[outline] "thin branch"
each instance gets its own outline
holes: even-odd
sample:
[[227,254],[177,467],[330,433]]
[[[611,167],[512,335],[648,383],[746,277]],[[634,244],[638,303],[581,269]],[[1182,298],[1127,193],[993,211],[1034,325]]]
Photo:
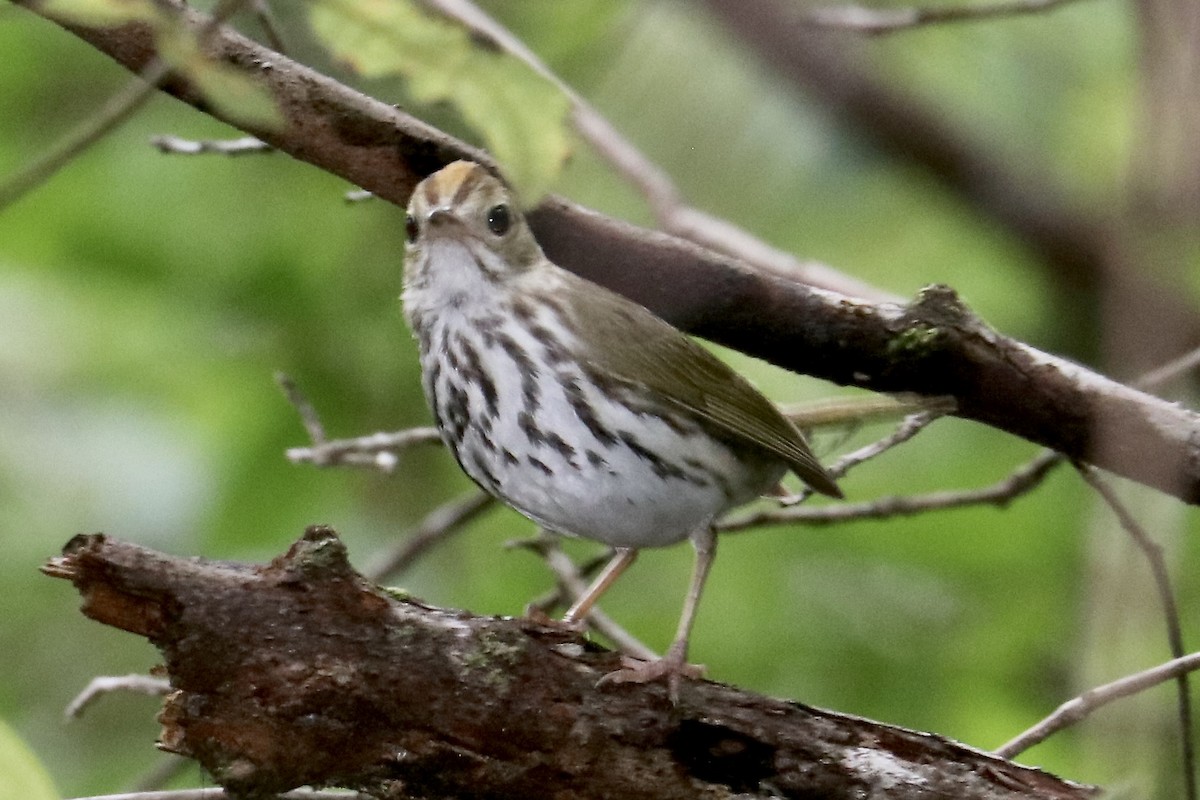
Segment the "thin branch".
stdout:
[[101,676],[93,678],[85,688],[73,699],[64,712],[68,718],[77,718],[100,697],[116,692],[133,693],[151,696],[165,696],[170,690],[170,684],[163,679],[141,674],[130,674],[123,676]]
[[62,168],[133,116],[157,92],[157,85],[169,72],[170,66],[160,58],[156,58],[141,73],[139,78],[130,81],[95,114],[57,142],[49,151],[27,164],[0,184],[0,210],[6,208],[46,182]]
[[291,377],[282,372],[277,372],[275,376],[277,384],[283,392],[287,400],[296,410],[306,431],[314,445],[320,445],[327,442],[326,432],[315,407]]
[[286,457],[294,463],[309,463],[319,467],[347,465],[367,467],[391,473],[398,463],[400,452],[415,445],[441,443],[440,435],[435,427],[422,427],[393,432],[381,432],[365,436],[339,440],[328,440],[316,409],[291,378],[278,372],[276,379],[289,403],[295,408],[313,444],[309,447],[294,447],[286,450]]
[[967,22],[1002,17],[1046,12],[1080,0],[1002,0],[995,2],[956,6],[875,9],[854,5],[822,7],[812,10],[806,18],[809,23],[819,27],[832,28],[875,36],[946,23]]
[[1199,347],[1143,375],[1132,384],[1136,387],[1143,389],[1154,389],[1182,374],[1194,370],[1200,366],[1200,347]]
[[[1186,651],[1177,603],[1161,546],[1155,542],[1135,519],[1107,481],[1103,479],[1095,468],[1076,462],[1075,467],[1080,475],[1100,496],[1113,512],[1121,526],[1146,558],[1165,617],[1171,654],[1176,659],[1183,657]],[[1195,746],[1192,723],[1193,715],[1188,675],[1184,672],[1177,675],[1177,705],[1181,732],[1182,764],[1187,799],[1196,800]]]
[[[935,411],[908,415],[891,434],[858,450],[840,457],[837,461],[827,467],[827,472],[835,478],[841,478],[851,469],[909,440],[943,414]],[[797,492],[781,498],[781,502],[785,507],[794,506],[809,498],[814,493],[805,485]]]
[[899,424],[893,433],[873,443],[841,457],[827,469],[835,477],[841,477],[855,467],[882,454],[887,451],[911,439],[944,414],[937,412],[924,412],[908,416]]
[[400,546],[363,571],[364,576],[379,583],[386,577],[398,575],[404,572],[422,555],[434,546],[443,542],[459,531],[468,523],[490,508],[494,507],[495,498],[482,491],[475,491],[440,506],[429,513],[415,529],[401,536]]
[[150,139],[150,144],[163,153],[184,155],[213,154],[232,156],[273,152],[274,148],[257,138],[251,136],[222,140],[191,140],[169,135],[156,135]]
[[717,525],[720,532],[740,531],[760,526],[793,523],[812,525],[825,525],[854,520],[891,518],[975,505],[990,504],[1002,507],[1039,485],[1054,467],[1063,461],[1062,455],[1049,451],[1045,451],[1002,480],[990,486],[972,490],[956,491],[942,491],[907,497],[886,497],[867,502],[838,504],[815,508],[805,507],[761,510],[727,520]]
[[443,440],[435,427],[421,427],[394,432],[380,432],[356,438],[327,441],[310,447],[294,447],[286,450],[286,457],[294,463],[309,463],[321,467],[349,465],[377,469],[387,473],[392,472],[398,463],[400,452],[416,445],[441,444]]
[[952,414],[958,408],[954,397],[931,397],[898,394],[894,395],[877,395],[849,398],[837,398],[799,403],[779,404],[779,410],[790,420],[802,429],[808,429],[849,424],[856,426],[870,422],[891,420],[922,412],[932,412],[942,415]]
[[1192,653],[1181,658],[1177,658],[1155,667],[1094,688],[1062,704],[1048,717],[994,751],[996,755],[1006,758],[1012,758],[1046,739],[1055,733],[1084,719],[1098,709],[1116,700],[1141,692],[1165,682],[1176,679],[1200,668],[1200,653]]
[[268,45],[277,52],[284,53],[290,52],[286,46],[274,15],[271,11],[267,0],[250,0],[250,11],[262,29]]
[[[551,603],[557,604],[562,601],[562,594],[566,592],[568,605],[585,594],[588,587],[584,574],[588,571],[579,569],[563,549],[555,536],[542,536],[532,540],[526,540],[513,544],[537,553],[553,573],[561,586]],[[644,661],[656,659],[658,654],[623,628],[597,606],[593,606],[586,618],[588,627],[607,638],[620,652]],[[530,604],[533,610],[544,612],[547,603],[536,601]],[[607,559],[599,559],[595,566],[602,566]]]

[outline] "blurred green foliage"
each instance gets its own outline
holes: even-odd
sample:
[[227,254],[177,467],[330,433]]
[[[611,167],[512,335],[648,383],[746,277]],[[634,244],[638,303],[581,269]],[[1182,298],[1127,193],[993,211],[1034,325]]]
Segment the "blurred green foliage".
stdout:
[[540,200],[559,173],[568,151],[567,117],[571,101],[554,84],[496,46],[483,46],[459,23],[436,16],[417,3],[365,3],[354,0],[327,0],[310,6],[310,23],[317,38],[339,62],[352,66],[358,74],[368,77],[400,76],[414,101],[424,107],[445,103],[455,108],[505,169],[505,173],[530,207]]
[[[156,660],[149,644],[81,618],[72,588],[36,571],[74,532],[99,530],[179,554],[267,560],[316,521],[336,526],[359,564],[368,562],[432,507],[469,487],[444,452],[412,450],[391,476],[293,466],[282,455],[306,435],[273,381],[276,370],[294,376],[336,438],[427,423],[413,348],[399,311],[402,212],[381,202],[345,204],[341,181],[280,155],[236,158],[164,156],[146,144],[154,133],[209,139],[237,134],[173,100],[158,97],[140,115],[0,217],[0,579],[0,714],[41,758],[65,795],[119,791],[155,764],[155,700],[109,697],[78,721],[64,722],[61,710],[93,675],[146,671]],[[1165,638],[1142,562],[1066,470],[1008,509],[982,508],[827,528],[765,530],[726,537],[700,613],[692,652],[716,680],[996,747],[1087,685],[1114,678],[1112,652],[1131,670],[1166,658]],[[677,180],[686,198],[805,258],[817,259],[904,296],[931,282],[951,283],[995,327],[1035,344],[1056,339],[1056,321],[1040,265],[1014,240],[917,172],[882,156],[789,90],[686,3],[583,2],[536,4],[497,1],[486,5]],[[1113,4],[1087,3],[1047,15],[914,32],[869,45],[878,65],[1014,164],[1051,172],[1082,205],[1110,200],[1131,138],[1132,22]],[[9,174],[101,105],[129,77],[71,36],[25,11],[0,7],[0,176]],[[1164,689],[1069,733],[1023,757],[1074,779],[1124,786],[1131,797],[1174,794],[1172,694]],[[552,583],[534,557],[502,546],[534,530],[515,513],[493,510],[402,578],[406,588],[434,603],[513,615]],[[949,419],[855,473],[844,487],[852,499],[988,484],[1036,452],[1034,446],[980,426]],[[606,599],[608,612],[652,645],[670,641],[692,555],[683,547],[647,553]],[[581,145],[555,189],[619,217],[648,219],[637,196]],[[843,391],[727,354],[774,398],[791,401]],[[1130,749],[1129,730],[1137,730],[1146,774],[1132,775],[1117,754]],[[819,436],[817,449],[847,448],[887,431],[877,426],[841,443],[836,433]],[[300,56],[320,60],[311,38],[281,9]],[[1127,598],[1114,625],[1099,625],[1107,593]],[[1121,586],[1095,585],[1105,562],[1123,564]],[[1194,564],[1195,544],[1169,541],[1180,562]],[[371,90],[394,103],[402,90],[379,82]],[[1196,579],[1184,576],[1183,607],[1198,594]],[[1155,507],[1145,491],[1129,492],[1140,508]]]

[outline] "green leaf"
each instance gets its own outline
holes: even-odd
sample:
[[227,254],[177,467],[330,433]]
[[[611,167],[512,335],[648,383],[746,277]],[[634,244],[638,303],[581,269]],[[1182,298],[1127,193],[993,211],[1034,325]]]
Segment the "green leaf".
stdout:
[[0,719],[0,775],[5,776],[0,783],[0,800],[58,800],[58,794],[43,765],[12,728]]
[[366,77],[403,76],[415,100],[425,104],[450,103],[482,138],[528,205],[536,202],[558,175],[569,153],[568,114],[571,104],[558,88],[515,58],[474,39],[466,29],[451,21],[428,14],[407,0],[323,0],[310,8],[310,23],[315,34],[335,56]]

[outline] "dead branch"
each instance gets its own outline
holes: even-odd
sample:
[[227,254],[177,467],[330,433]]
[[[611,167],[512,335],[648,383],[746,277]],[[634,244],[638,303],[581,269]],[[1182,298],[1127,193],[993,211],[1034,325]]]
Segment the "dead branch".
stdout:
[[301,785],[350,787],[380,797],[518,797],[709,798],[773,796],[928,798],[1085,798],[1095,791],[934,736],[752,694],[709,681],[687,682],[675,707],[658,684],[597,688],[598,677],[617,667],[619,658],[562,629],[519,619],[482,617],[433,607],[377,589],[350,568],[342,543],[330,529],[314,525],[288,552],[264,566],[171,557],[99,535],[76,536],[43,571],[72,581],[83,597],[83,612],[93,619],[148,638],[160,649],[173,691],[164,702],[160,748],[198,760],[227,791],[249,796],[284,791]]

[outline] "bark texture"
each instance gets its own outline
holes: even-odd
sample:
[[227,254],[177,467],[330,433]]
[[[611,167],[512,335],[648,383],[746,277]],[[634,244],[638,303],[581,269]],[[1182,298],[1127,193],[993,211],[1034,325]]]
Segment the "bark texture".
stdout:
[[327,527],[313,526],[288,551],[265,566],[172,557],[98,535],[77,536],[44,569],[49,575],[71,580],[83,596],[83,612],[94,619],[145,637],[159,648],[173,690],[161,710],[161,748],[198,760],[225,789],[247,797],[283,791],[302,785],[351,787],[382,798],[749,798],[1004,798],[1086,798],[1096,791],[935,736],[753,694],[708,681],[686,681],[676,707],[657,684],[596,687],[598,678],[618,666],[619,658],[556,626],[509,618],[488,618],[432,607],[371,585],[349,566],[342,542]]

